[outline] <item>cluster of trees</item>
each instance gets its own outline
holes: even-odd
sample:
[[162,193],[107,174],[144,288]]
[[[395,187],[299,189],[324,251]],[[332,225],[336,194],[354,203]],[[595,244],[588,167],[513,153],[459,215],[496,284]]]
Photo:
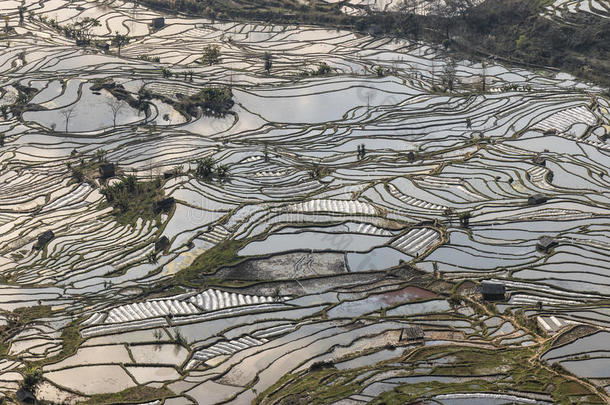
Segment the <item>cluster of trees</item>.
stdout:
[[4,119],[8,119],[8,115],[9,111],[15,117],[21,116],[25,111],[32,110],[37,110],[41,109],[40,106],[33,104],[29,104],[30,101],[39,90],[16,83],[12,85],[18,91],[17,96],[15,101],[10,105],[5,105],[0,108],[0,113]]
[[160,57],[158,56],[140,55],[139,54],[138,59],[143,60],[148,62],[152,62],[159,63],[160,61]]
[[160,177],[156,177],[153,181],[138,181],[137,177],[133,175],[128,175],[119,181],[100,190],[101,194],[105,197],[108,204],[115,208],[115,212],[123,222],[127,222],[134,217],[151,218],[155,218],[155,202],[162,194],[161,186],[162,182]]
[[247,19],[251,21],[270,21],[286,23],[304,22],[316,24],[332,24],[340,20],[349,20],[349,16],[344,15],[341,10],[342,2],[333,4],[322,1],[313,1],[308,4],[300,0],[284,0],[280,2],[272,0],[237,0],[233,1],[219,0],[138,0],[151,8],[166,9],[203,15],[212,19]]
[[174,104],[174,108],[186,116],[197,116],[199,107],[206,114],[217,116],[223,116],[228,113],[234,104],[232,91],[228,88],[220,88],[208,87],[191,96],[182,96],[179,102]]
[[318,68],[310,73],[305,72],[304,75],[319,76],[326,76],[332,73],[334,71],[333,70],[326,62],[322,62],[318,67]]
[[[41,22],[47,24],[66,37],[76,40],[76,44],[81,46],[90,45],[93,41],[93,36],[92,32],[95,27],[101,26],[100,20],[89,17],[86,17],[77,21],[73,24],[61,25],[54,19],[41,15],[39,18]],[[111,40],[111,41],[118,49],[118,55],[120,56],[121,48],[130,42],[130,39],[128,35],[120,34],[117,30]]]
[[202,64],[209,66],[217,64],[220,62],[221,53],[219,45],[209,45],[204,47],[202,59]]
[[106,198],[109,203],[114,204],[121,205],[120,203],[124,200],[128,200],[130,197],[139,195],[146,191],[143,186],[143,183],[139,183],[136,176],[132,175],[128,175],[119,182],[101,189],[101,192]]
[[116,30],[114,37],[112,38],[112,42],[118,49],[118,54],[120,57],[121,48],[126,45],[130,42],[130,40],[129,36],[122,34],[121,34],[117,31]]
[[44,380],[43,377],[43,372],[41,368],[33,366],[29,366],[24,374],[23,380],[20,384],[20,388],[30,393],[35,396],[40,387]]
[[139,0],[152,7],[164,8],[203,15],[213,18],[242,18],[281,23],[310,23],[367,32],[374,34],[385,34],[420,38],[454,48],[465,54],[475,56],[484,53],[531,64],[557,67],[610,87],[610,20],[587,13],[567,15],[568,24],[559,24],[549,20],[542,15],[548,2],[527,0],[488,0],[481,2],[470,0],[403,0],[397,8],[383,12],[369,12],[363,16],[349,15],[341,12],[342,1],[332,4],[318,1],[305,4],[297,0],[282,0],[279,4],[270,0],[236,0],[232,3],[221,0]]
[[90,17],[86,17],[72,24],[65,25],[61,25],[54,19],[50,19],[43,15],[39,18],[42,23],[45,23],[64,35],[65,37],[75,39],[78,45],[83,45],[90,44],[92,37],[92,32],[93,28],[101,26],[99,20]]
[[310,168],[308,171],[309,176],[313,179],[319,179],[329,175],[330,171],[327,167],[323,167],[316,163],[314,163]]
[[[398,26],[399,30],[404,33],[414,35],[416,38],[420,36],[424,27],[428,29],[432,27],[438,32],[442,33],[445,39],[449,39],[451,35],[451,29],[455,26],[454,19],[459,18],[464,18],[467,12],[475,6],[474,0],[430,0],[423,2],[420,0],[404,0],[397,8],[398,15],[403,17],[405,21],[399,21]],[[420,16],[426,15],[435,23],[432,25],[423,23]]]
[[[67,163],[67,167],[71,172],[72,179],[79,183],[92,180],[93,176],[92,173],[97,171],[101,163],[107,163],[107,151],[100,149],[95,152],[94,158],[87,163],[84,158],[81,157],[78,165],[73,164],[70,162]],[[73,149],[71,153],[72,158],[76,157],[78,153],[77,149]]]
[[195,171],[195,175],[200,178],[208,180],[214,177],[214,176],[221,180],[228,177],[230,171],[228,165],[221,165],[216,162],[212,157],[206,157],[197,161],[197,165]]
[[[209,45],[204,47],[203,51],[203,55],[201,60],[204,65],[209,66],[215,65],[220,63],[221,55],[221,51],[219,45]],[[270,52],[266,52],[263,54],[264,68],[268,75],[272,69],[273,63],[273,57]]]
[[570,71],[582,77],[596,81],[606,86],[610,85],[610,20],[587,13],[576,13],[565,15],[569,24],[561,24],[548,19],[544,15],[545,2],[522,0],[488,0],[475,6],[468,0],[433,0],[433,15],[417,16],[413,14],[414,0],[405,0],[401,13],[401,22],[399,31],[416,36],[425,35],[426,39],[436,41],[466,53],[481,52],[535,65],[552,66]]
[[195,72],[193,70],[189,70],[181,72],[174,72],[171,70],[165,67],[161,67],[161,73],[164,78],[173,78],[171,77],[180,78],[182,74],[184,78],[184,81],[188,81],[192,82],[193,81],[193,77]]

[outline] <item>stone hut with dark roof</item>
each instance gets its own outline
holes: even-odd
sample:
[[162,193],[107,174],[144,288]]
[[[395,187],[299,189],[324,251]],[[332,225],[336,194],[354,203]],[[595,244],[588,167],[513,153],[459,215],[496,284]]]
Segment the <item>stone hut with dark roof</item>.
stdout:
[[55,236],[53,232],[54,231],[48,230],[38,236],[36,244],[34,246],[35,249],[39,250],[44,248]]
[[548,201],[547,197],[541,194],[537,194],[530,196],[528,199],[527,204],[531,206],[538,205],[542,204]]
[[480,287],[480,289],[482,296],[485,301],[502,301],[506,299],[506,289],[504,285],[499,283],[483,282]]
[[546,166],[546,159],[544,158],[540,155],[536,155],[532,160],[533,164],[540,166]]
[[164,17],[159,17],[157,18],[153,18],[151,24],[152,28],[157,30],[163,28],[165,25],[165,21]]
[[155,202],[154,207],[154,214],[158,214],[162,212],[167,212],[171,211],[171,210],[175,204],[175,199],[172,197],[168,197],[166,198],[161,200],[157,202]]
[[547,253],[553,248],[558,245],[558,243],[556,239],[552,237],[548,236],[544,236],[539,239],[539,240],[536,246],[537,250],[541,251],[542,252]]
[[103,179],[107,179],[115,176],[115,167],[114,163],[103,163],[105,164],[100,165],[99,169],[100,177]]
[[170,244],[169,240],[167,236],[163,236],[155,242],[155,253],[165,250]]
[[21,388],[16,392],[16,396],[19,402],[23,404],[34,404],[36,403],[36,399],[34,395],[29,391],[22,388]]

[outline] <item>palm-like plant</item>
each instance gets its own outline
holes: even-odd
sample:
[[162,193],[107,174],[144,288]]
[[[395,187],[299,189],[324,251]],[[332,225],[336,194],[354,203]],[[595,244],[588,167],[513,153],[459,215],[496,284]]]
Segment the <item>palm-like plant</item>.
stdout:
[[217,166],[216,170],[218,178],[222,179],[226,178],[229,174],[229,167],[226,165],[220,165],[218,166]]

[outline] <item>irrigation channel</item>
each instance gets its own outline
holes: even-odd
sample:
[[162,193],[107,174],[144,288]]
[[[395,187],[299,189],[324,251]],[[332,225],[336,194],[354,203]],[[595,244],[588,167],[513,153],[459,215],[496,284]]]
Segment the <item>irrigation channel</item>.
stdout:
[[[315,27],[230,22],[166,15],[126,1],[2,0],[8,31],[0,41],[0,260],[3,343],[0,364],[0,393],[12,399],[33,366],[42,370],[37,399],[60,403],[232,404],[263,403],[398,403],[417,398],[431,404],[605,402],[610,388],[610,265],[610,105],[598,88],[563,73],[457,60],[452,92],[442,88],[452,63],[445,52],[426,44]],[[173,198],[168,208],[147,216],[120,216],[103,193],[132,174],[142,184],[156,183],[158,195]],[[235,104],[223,115],[200,109],[193,115],[178,111],[181,101],[209,87],[230,89]],[[549,8],[550,19],[578,9],[608,16],[608,2],[559,1]],[[90,39],[102,45],[78,46],[65,29],[90,17],[101,23],[86,30]],[[505,300],[487,304],[480,296],[482,280],[505,286]],[[209,157],[229,171],[222,176],[196,176],[197,162]],[[220,59],[209,66],[201,63],[205,46],[219,45]],[[110,41],[118,33],[131,38],[120,50]],[[142,110],[116,96],[132,101],[147,93]],[[99,177],[98,168],[111,164],[113,173]],[[272,66],[266,70],[264,53],[271,53]],[[163,288],[176,279],[184,288]],[[150,24],[159,16],[165,19],[156,29]],[[231,263],[213,261],[225,253]]]

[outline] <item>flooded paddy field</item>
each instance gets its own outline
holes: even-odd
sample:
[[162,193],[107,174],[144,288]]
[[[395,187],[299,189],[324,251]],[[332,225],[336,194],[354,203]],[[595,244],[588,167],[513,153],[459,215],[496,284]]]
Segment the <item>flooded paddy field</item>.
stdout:
[[[164,14],[127,1],[2,1],[8,31],[0,41],[0,347],[0,394],[12,402],[23,386],[48,403],[106,403],[177,404],[406,403],[417,400],[430,404],[519,403],[607,403],[610,392],[609,300],[610,214],[610,104],[599,88],[562,73],[454,59],[429,44],[314,27],[219,21]],[[228,107],[220,113],[208,105],[187,106],[204,91],[230,93]],[[70,30],[88,18],[99,21],[85,29],[89,45],[78,44]],[[504,286],[501,299],[494,303],[482,298],[483,282]],[[553,4],[555,10],[577,3],[607,17],[605,2],[565,2]],[[219,56],[211,63],[201,63],[208,46],[218,46]],[[118,49],[116,41],[122,34],[130,39]]]
[[573,14],[581,11],[584,12],[593,14],[605,18],[610,18],[610,4],[608,1],[600,0],[557,0],[547,7],[549,17],[560,20],[564,19],[566,15]]

